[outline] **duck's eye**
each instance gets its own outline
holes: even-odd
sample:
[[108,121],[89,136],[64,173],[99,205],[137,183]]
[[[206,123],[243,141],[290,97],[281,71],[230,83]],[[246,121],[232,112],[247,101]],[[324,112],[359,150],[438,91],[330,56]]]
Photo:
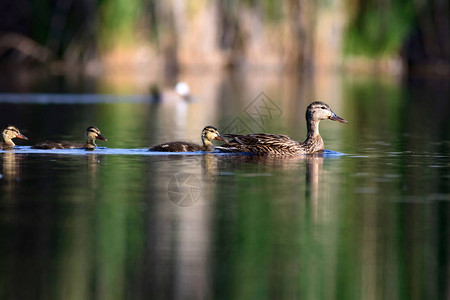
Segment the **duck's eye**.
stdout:
[[325,106],[323,106],[320,108],[326,110],[328,108]]

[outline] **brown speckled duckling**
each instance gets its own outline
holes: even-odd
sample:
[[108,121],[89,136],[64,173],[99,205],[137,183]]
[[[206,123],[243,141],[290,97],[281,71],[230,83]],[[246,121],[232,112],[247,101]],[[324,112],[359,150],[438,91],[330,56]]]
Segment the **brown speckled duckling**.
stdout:
[[202,138],[203,145],[187,142],[179,141],[166,143],[150,147],[148,151],[169,152],[185,152],[206,151],[210,151],[215,150],[211,141],[216,140],[226,141],[219,133],[215,127],[211,126],[207,126],[202,130],[202,134],[201,138]]
[[220,151],[225,152],[244,152],[262,156],[290,156],[310,154],[323,150],[324,146],[323,140],[319,133],[319,121],[327,119],[344,123],[348,123],[346,120],[336,115],[326,103],[317,101],[310,104],[306,110],[307,132],[307,139],[303,142],[297,142],[286,135],[268,134],[263,133],[257,134],[242,135],[226,134],[223,136],[232,138],[228,143],[216,148]]
[[31,147],[34,149],[73,149],[80,148],[89,149],[93,149],[98,146],[94,143],[96,139],[107,141],[107,139],[103,136],[98,128],[94,126],[91,126],[86,129],[86,143],[60,142],[45,142],[39,143]]
[[18,128],[14,126],[10,125],[3,130],[2,135],[2,142],[0,145],[0,149],[3,150],[10,150],[14,148],[15,144],[12,140],[12,139],[16,138],[28,140],[28,138],[22,134],[20,132]]

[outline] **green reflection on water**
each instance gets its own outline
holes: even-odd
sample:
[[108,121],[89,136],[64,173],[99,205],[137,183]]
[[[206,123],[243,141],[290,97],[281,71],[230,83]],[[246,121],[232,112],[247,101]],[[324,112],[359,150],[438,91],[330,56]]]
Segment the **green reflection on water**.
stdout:
[[[329,121],[320,128],[327,148],[348,154],[340,157],[305,157],[277,160],[215,155],[177,156],[101,155],[94,152],[79,156],[0,153],[2,164],[0,186],[1,201],[0,230],[4,241],[0,247],[0,297],[5,298],[63,298],[82,299],[163,298],[304,299],[443,299],[448,293],[448,272],[450,176],[448,103],[442,100],[448,91],[443,84],[437,93],[434,84],[417,83],[411,89],[386,80],[346,78],[341,83],[342,104],[338,99],[330,99],[334,111],[349,121],[348,126]],[[110,141],[101,144],[109,147],[138,148],[166,140],[183,139],[199,141],[199,130],[206,124],[227,123],[223,113],[240,116],[254,93],[243,93],[232,106],[225,98],[217,106],[213,100],[185,105],[134,103],[114,103],[59,106],[26,105],[27,114],[37,107],[34,118],[25,120],[14,104],[1,104],[0,115],[18,119],[36,141],[63,133],[69,139],[78,140],[87,124],[96,123]],[[267,132],[279,132],[286,127],[293,136],[304,137],[304,103],[288,99],[279,91],[283,119],[267,122]],[[168,183],[179,172],[195,176],[200,182],[201,197],[195,205],[183,208],[175,206],[168,197]],[[59,111],[67,115],[65,120],[46,117]]]

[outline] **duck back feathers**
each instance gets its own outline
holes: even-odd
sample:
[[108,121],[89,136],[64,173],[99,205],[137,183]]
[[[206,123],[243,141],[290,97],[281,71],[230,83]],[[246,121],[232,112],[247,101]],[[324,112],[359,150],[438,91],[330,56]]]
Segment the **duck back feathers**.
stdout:
[[224,137],[231,138],[228,143],[217,148],[221,151],[226,152],[244,152],[262,156],[295,155],[305,151],[302,148],[300,143],[292,139],[288,135],[259,133],[257,134],[241,135],[229,134],[225,134]]
[[171,142],[158,145],[150,147],[148,151],[169,152],[187,152],[204,151],[208,151],[212,150],[212,147],[209,147],[200,145],[193,143],[178,141],[174,141],[176,142]]

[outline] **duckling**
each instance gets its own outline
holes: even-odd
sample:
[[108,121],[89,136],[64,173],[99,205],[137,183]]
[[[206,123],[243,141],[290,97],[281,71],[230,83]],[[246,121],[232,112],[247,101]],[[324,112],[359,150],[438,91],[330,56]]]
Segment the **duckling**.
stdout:
[[18,128],[14,126],[10,125],[3,130],[2,135],[2,142],[0,145],[0,149],[3,150],[10,150],[14,148],[15,144],[12,140],[12,139],[17,138],[28,140],[28,138],[22,134],[20,132]]
[[33,149],[69,149],[82,148],[92,150],[96,147],[95,140],[97,139],[107,141],[107,139],[103,136],[98,128],[94,126],[91,126],[86,129],[86,144],[79,143],[67,142],[45,142],[39,143],[31,147]]
[[226,134],[225,137],[231,138],[228,143],[215,148],[222,152],[244,152],[262,156],[292,156],[310,154],[324,150],[324,143],[322,138],[319,133],[319,121],[327,119],[344,123],[348,123],[346,120],[336,115],[326,103],[318,101],[312,103],[308,106],[306,111],[307,131],[307,136],[305,142],[297,142],[286,135],[270,134],[262,133],[256,134],[242,135]]
[[202,138],[203,145],[192,143],[180,141],[166,143],[150,147],[148,151],[171,152],[185,152],[206,151],[210,151],[214,150],[213,144],[210,142],[213,140],[219,140],[227,142],[220,134],[216,128],[212,126],[206,126],[202,131],[201,140]]

